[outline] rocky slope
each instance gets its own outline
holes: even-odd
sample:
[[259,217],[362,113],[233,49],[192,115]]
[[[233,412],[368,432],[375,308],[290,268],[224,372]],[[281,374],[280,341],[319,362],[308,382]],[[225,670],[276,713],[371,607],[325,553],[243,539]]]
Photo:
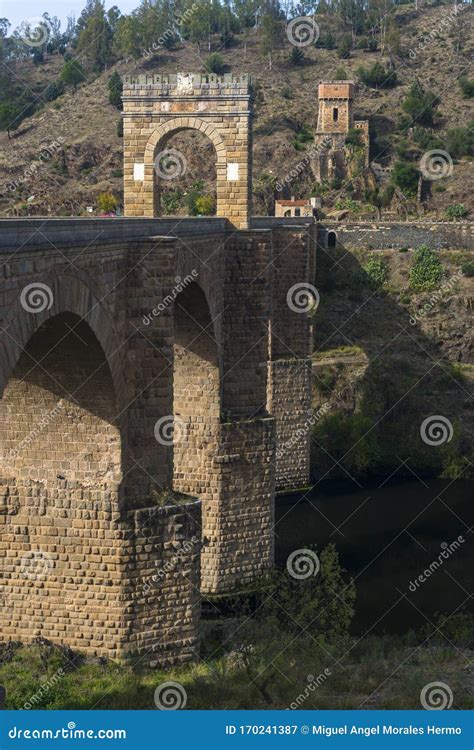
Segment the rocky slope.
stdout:
[[[88,205],[96,208],[97,195],[102,191],[113,192],[120,200],[122,193],[122,140],[117,133],[118,111],[108,103],[107,82],[110,70],[98,77],[91,76],[75,93],[68,92],[25,121],[9,141],[6,134],[0,133],[0,215],[77,215],[85,212]],[[288,62],[292,47],[287,40],[274,56],[272,69],[261,52],[258,32],[251,31],[246,41],[239,35],[230,49],[221,51],[229,72],[250,72],[255,85],[254,190],[256,215],[272,210],[273,191],[268,188],[269,178],[281,178],[301,160],[311,143],[294,146],[302,127],[313,132],[316,126],[318,81],[333,78],[338,68],[343,67],[348,77],[357,79],[356,70],[361,64],[369,65],[378,60],[387,65],[389,60],[379,52],[369,53],[355,49],[348,60],[339,59],[336,52],[309,46],[304,48],[305,62],[297,68]],[[463,6],[462,15],[463,40],[461,53],[456,51],[458,42],[454,23],[449,22],[449,6],[423,7],[418,13],[410,6],[400,6],[396,11],[402,54],[394,60],[400,83],[392,89],[376,90],[359,85],[356,102],[356,118],[370,118],[373,140],[378,139],[372,150],[372,157],[388,167],[397,157],[392,147],[377,146],[385,136],[393,134],[402,111],[401,104],[412,82],[419,81],[441,98],[435,132],[443,138],[448,129],[467,124],[473,113],[472,100],[462,98],[457,79],[468,72],[472,44],[472,7]],[[206,53],[199,55],[194,44],[186,43],[175,50],[167,51],[152,61],[120,62],[114,67],[122,74],[129,72],[174,72],[178,70],[203,70]],[[442,191],[434,191],[428,203],[429,213],[441,215],[448,204],[463,203],[472,210],[473,203],[469,180],[472,176],[472,163],[465,158],[454,164],[453,175],[443,181]],[[184,151],[189,168],[180,186],[186,190],[198,177],[204,180],[204,192],[212,192],[215,175],[211,147],[197,143],[195,135],[182,136],[172,144]],[[40,95],[42,90],[58,76],[63,60],[55,55],[35,68],[28,61],[20,64],[15,74]],[[314,175],[307,168],[291,189],[299,197],[308,195],[314,186]],[[325,196],[326,208],[334,207],[341,196],[338,191]],[[62,149],[45,158],[40,155],[59,139]],[[374,211],[362,203],[349,208],[360,214]],[[427,34],[438,31],[426,43]],[[213,50],[220,48],[216,38]],[[320,25],[324,32],[323,16]]]

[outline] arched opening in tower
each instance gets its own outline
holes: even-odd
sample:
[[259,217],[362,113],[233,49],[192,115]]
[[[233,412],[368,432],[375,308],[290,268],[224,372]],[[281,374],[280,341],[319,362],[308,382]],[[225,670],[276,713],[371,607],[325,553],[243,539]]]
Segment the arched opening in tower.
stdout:
[[327,237],[327,244],[328,248],[335,248],[337,243],[337,235],[335,231],[329,231]]
[[155,215],[208,216],[215,216],[217,202],[216,151],[212,141],[200,130],[188,128],[180,131],[172,131],[165,140],[160,143],[156,150],[154,162],[155,200]]

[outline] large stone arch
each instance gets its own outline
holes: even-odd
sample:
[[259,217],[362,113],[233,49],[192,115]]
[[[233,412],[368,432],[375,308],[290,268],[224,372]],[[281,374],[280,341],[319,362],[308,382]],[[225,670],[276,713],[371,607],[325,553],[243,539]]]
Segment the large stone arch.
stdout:
[[[215,127],[199,118],[189,116],[169,120],[158,127],[151,135],[145,148],[144,164],[145,176],[145,183],[152,186],[152,197],[155,214],[159,215],[161,211],[160,202],[160,186],[162,182],[156,169],[155,162],[160,153],[165,151],[167,142],[172,136],[186,130],[196,130],[202,132],[210,141],[214,147],[216,155],[216,192],[217,198],[216,215],[225,217],[226,207],[226,192],[224,188],[226,182],[227,158],[227,148],[223,139]],[[179,171],[185,168],[184,162],[180,163],[178,158],[176,166]]]
[[0,335],[0,360],[3,366],[0,372],[0,396],[26,345],[43,323],[61,313],[72,313],[88,324],[99,342],[104,352],[113,380],[118,402],[122,403],[126,396],[126,389],[122,365],[120,339],[117,334],[112,315],[93,281],[83,273],[76,274],[38,275],[34,277],[25,277],[1,324]]
[[252,99],[250,82],[247,76],[219,76],[179,73],[174,76],[125,76],[123,93],[124,111],[124,212],[126,216],[143,216],[152,217],[156,214],[155,171],[154,158],[160,144],[164,144],[171,134],[187,129],[196,129],[207,135],[215,147],[217,156],[217,216],[228,218],[237,228],[247,229],[251,210],[251,141]]

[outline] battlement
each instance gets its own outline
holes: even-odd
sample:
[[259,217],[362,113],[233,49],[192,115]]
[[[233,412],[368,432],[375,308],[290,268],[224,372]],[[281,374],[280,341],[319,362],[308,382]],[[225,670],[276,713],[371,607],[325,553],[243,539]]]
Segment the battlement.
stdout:
[[249,95],[251,91],[251,77],[247,74],[226,74],[222,75],[183,72],[174,74],[150,74],[128,75],[123,76],[124,96],[131,95],[139,90],[143,90],[149,93],[162,93],[168,96],[184,94],[201,96],[205,93],[222,95],[227,93],[232,96],[239,95]]
[[354,81],[349,80],[345,81],[339,81],[335,82],[323,81],[319,83],[318,90],[318,99],[348,99],[352,100],[354,97],[354,88],[355,86]]

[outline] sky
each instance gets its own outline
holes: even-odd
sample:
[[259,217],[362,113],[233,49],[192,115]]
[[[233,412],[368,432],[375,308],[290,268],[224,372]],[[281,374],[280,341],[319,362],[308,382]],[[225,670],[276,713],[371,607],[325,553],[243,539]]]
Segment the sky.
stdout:
[[[0,0],[0,17],[6,17],[12,24],[10,32],[24,21],[30,19],[35,19],[41,16],[43,12],[47,12],[52,16],[57,16],[63,23],[63,27],[65,27],[67,16],[72,15],[78,17],[86,3],[86,0]],[[123,13],[128,13],[139,5],[139,0],[106,0],[106,9],[116,4]]]

